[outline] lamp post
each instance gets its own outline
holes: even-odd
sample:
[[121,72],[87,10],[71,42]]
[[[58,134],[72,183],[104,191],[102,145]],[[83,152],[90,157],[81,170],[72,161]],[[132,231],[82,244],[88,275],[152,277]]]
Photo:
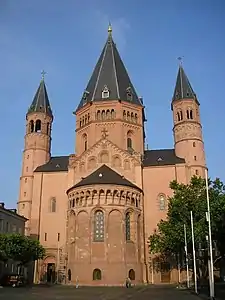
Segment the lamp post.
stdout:
[[185,244],[185,248],[186,264],[187,280],[187,288],[191,287],[190,286],[189,277],[189,263],[188,258],[187,243],[187,235],[186,230],[186,226],[184,223],[184,232]]
[[193,254],[193,258],[194,274],[194,281],[196,295],[198,293],[197,288],[197,278],[196,263],[195,247],[194,231],[193,222],[193,215],[192,211],[190,212],[191,216],[191,226],[192,238]]
[[57,236],[57,271],[56,276],[57,274],[56,280],[57,284],[59,281],[59,271],[60,257],[60,249],[59,245],[60,237],[60,233],[58,233]]
[[209,252],[210,262],[209,277],[210,295],[211,299],[214,299],[214,280],[213,261],[213,254],[212,243],[211,224],[210,208],[209,197],[208,178],[208,173],[206,168],[205,170],[205,175],[206,191],[207,209],[206,215],[206,219],[208,223],[208,230]]

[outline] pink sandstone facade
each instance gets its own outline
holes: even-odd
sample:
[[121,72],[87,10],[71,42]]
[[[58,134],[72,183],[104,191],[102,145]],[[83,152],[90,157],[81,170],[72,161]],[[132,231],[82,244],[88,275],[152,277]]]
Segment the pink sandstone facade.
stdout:
[[84,285],[122,285],[128,275],[135,283],[177,282],[177,271],[169,270],[165,276],[164,270],[154,270],[148,251],[148,238],[155,230],[159,220],[166,217],[168,197],[172,195],[169,184],[174,179],[187,184],[192,175],[204,176],[206,166],[199,107],[199,103],[182,66],[179,67],[175,89],[171,104],[173,121],[174,149],[145,150],[145,132],[144,127],[145,117],[143,100],[138,97],[113,41],[111,29],[109,27],[108,38],[101,55],[76,111],[76,133],[75,154],[57,157],[51,157],[51,135],[53,116],[43,78],[26,116],[26,130],[18,208],[19,213],[29,220],[26,225],[26,234],[38,237],[41,243],[46,249],[46,258],[36,264],[36,280],[53,280],[54,269],[65,275],[74,284],[77,280]]

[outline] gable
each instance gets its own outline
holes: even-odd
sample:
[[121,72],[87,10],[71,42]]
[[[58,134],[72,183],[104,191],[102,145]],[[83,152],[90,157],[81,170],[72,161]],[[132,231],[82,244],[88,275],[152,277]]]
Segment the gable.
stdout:
[[69,170],[74,172],[74,177],[73,185],[79,181],[84,177],[86,177],[94,171],[104,164],[106,165],[120,174],[124,175],[127,178],[132,182],[136,183],[135,172],[135,167],[137,166],[141,167],[141,155],[136,153],[132,154],[127,151],[121,149],[110,141],[105,138],[103,138],[94,145],[89,149],[83,153],[78,157],[75,155],[71,155],[69,159]]
[[[103,138],[100,140],[94,145],[89,149],[83,153],[78,157],[75,155],[71,155],[69,161],[69,167],[72,167],[84,164],[85,162],[89,162],[92,160],[96,160],[96,162],[102,163],[106,163],[106,164],[111,161],[113,162],[113,158],[117,158],[121,160],[121,164],[123,159],[124,160],[129,160],[133,162],[133,164],[141,164],[141,155],[137,154],[132,154],[120,148],[116,145],[107,139]],[[119,165],[119,161],[117,160],[117,161]]]

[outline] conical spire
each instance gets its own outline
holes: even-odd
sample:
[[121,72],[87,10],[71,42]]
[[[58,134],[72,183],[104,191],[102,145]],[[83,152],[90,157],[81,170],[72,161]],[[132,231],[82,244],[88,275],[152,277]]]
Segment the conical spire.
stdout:
[[38,88],[31,105],[29,109],[28,110],[27,114],[37,112],[41,112],[46,114],[51,117],[53,117],[53,116],[50,104],[48,97],[46,86],[44,80],[44,72],[42,72],[42,79],[40,83]]
[[126,101],[138,105],[142,105],[139,99],[125,67],[122,61],[112,37],[112,27],[109,23],[108,30],[108,37],[101,54],[99,59],[95,67],[82,98],[78,106],[77,110],[87,103],[94,101],[98,101],[119,100]]
[[180,63],[178,71],[178,73],[175,88],[173,97],[172,101],[186,99],[192,99],[197,101],[196,95],[193,89],[192,88],[190,83],[181,63]]

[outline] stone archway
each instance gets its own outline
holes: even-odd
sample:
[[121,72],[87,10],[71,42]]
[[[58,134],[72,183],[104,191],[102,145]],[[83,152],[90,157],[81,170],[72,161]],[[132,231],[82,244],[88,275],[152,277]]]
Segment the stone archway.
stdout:
[[56,258],[53,256],[47,256],[44,260],[43,266],[45,267],[43,268],[42,269],[41,276],[40,280],[43,282],[54,283],[56,279]]

